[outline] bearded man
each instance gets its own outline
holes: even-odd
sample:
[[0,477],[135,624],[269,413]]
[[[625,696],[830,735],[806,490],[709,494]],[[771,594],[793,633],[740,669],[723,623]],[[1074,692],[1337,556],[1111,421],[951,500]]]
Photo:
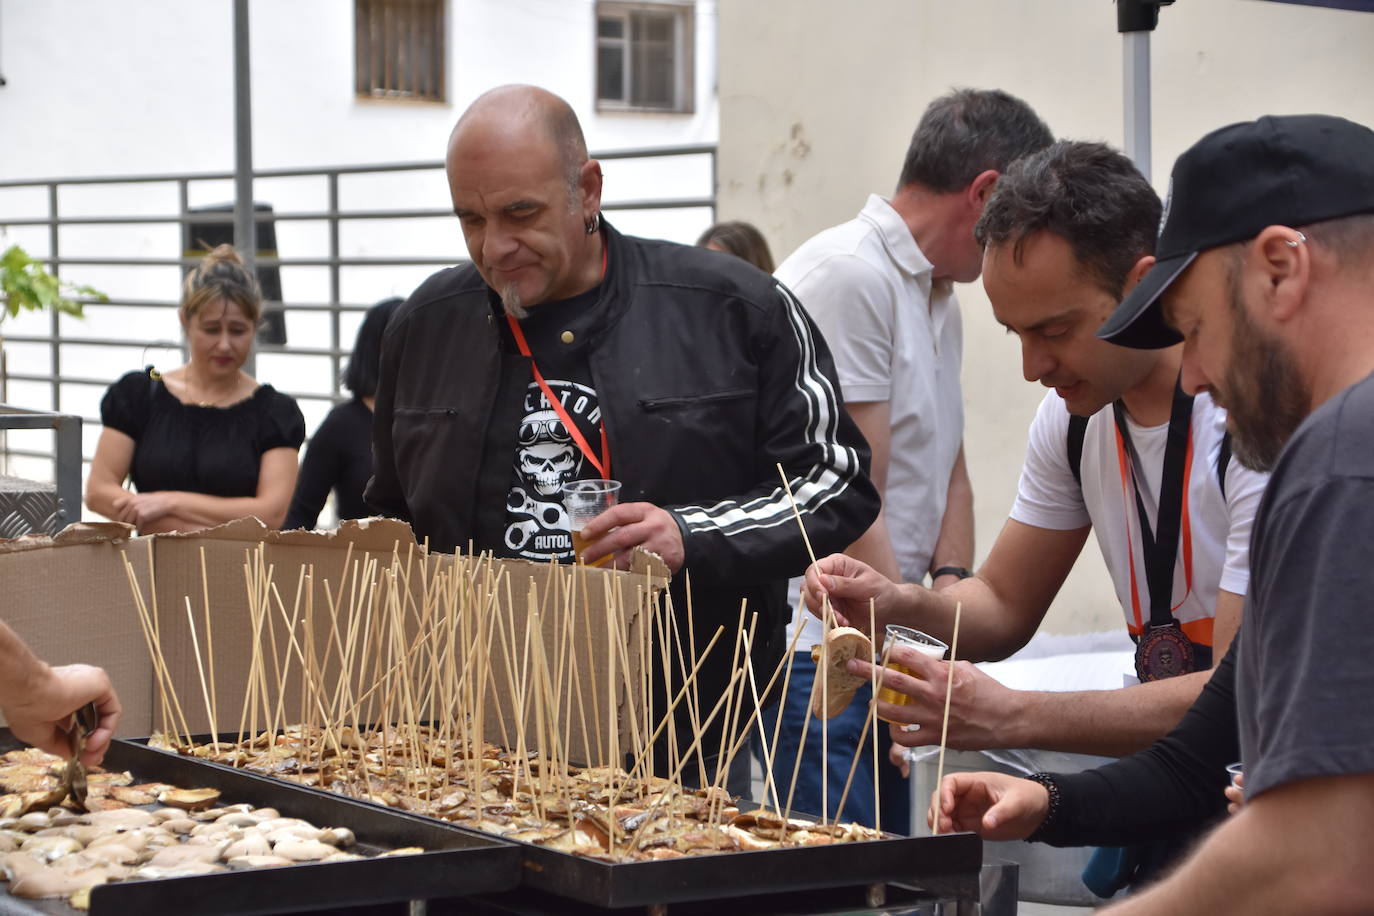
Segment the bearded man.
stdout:
[[1184,387],[1207,391],[1228,408],[1237,459],[1273,473],[1255,521],[1245,622],[1236,642],[1236,700],[1246,802],[1170,878],[1110,911],[1118,914],[1369,913],[1374,907],[1374,724],[1366,705],[1374,687],[1374,632],[1367,615],[1374,574],[1368,551],[1374,540],[1374,131],[1344,119],[1317,115],[1260,118],[1213,131],[1180,157],[1172,176],[1172,202],[1157,245],[1158,263],[1098,334],[1121,345],[1151,347],[1183,340]]

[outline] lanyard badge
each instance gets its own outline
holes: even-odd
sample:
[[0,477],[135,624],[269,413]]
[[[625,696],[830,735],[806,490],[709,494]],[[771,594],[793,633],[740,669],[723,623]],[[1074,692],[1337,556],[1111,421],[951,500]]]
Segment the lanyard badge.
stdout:
[[601,449],[599,457],[593,450],[585,437],[573,421],[560,401],[554,395],[535,361],[522,329],[516,320],[507,314],[507,320],[521,354],[530,358],[533,375],[546,400],[585,458],[596,468],[602,479],[610,479],[610,456],[604,421],[599,424]]
[[1195,649],[1172,612],[1178,607],[1171,604],[1174,570],[1181,540],[1182,544],[1186,589],[1180,606],[1191,592],[1193,582],[1191,528],[1188,507],[1188,493],[1192,462],[1191,420],[1193,397],[1176,388],[1171,410],[1155,528],[1152,532],[1129,454],[1130,435],[1121,401],[1113,405],[1116,427],[1116,440],[1124,503],[1129,507],[1133,497],[1139,521],[1149,605],[1148,626],[1143,616],[1129,521],[1126,527],[1132,607],[1137,644],[1134,666],[1142,683],[1195,671]]

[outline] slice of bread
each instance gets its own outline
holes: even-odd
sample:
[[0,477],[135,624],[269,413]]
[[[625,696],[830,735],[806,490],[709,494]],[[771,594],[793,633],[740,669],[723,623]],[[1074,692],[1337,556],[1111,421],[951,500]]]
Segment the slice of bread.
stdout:
[[[818,645],[811,647],[811,657],[818,667],[815,677],[811,701],[811,711],[816,717],[826,719],[835,717],[849,705],[858,689],[869,681],[865,678],[851,674],[847,668],[847,661],[856,657],[869,662],[874,661],[871,640],[861,631],[852,627],[834,627],[827,634],[825,647]],[[825,664],[829,670],[823,673],[819,668]]]

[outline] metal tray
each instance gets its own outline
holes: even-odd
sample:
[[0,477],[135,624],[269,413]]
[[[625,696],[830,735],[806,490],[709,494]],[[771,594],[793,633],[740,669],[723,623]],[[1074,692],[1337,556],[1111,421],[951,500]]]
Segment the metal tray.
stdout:
[[[609,863],[550,849],[523,841],[499,838],[518,850],[522,886],[600,907],[613,908],[707,900],[820,889],[902,883],[976,900],[983,841],[973,833],[930,837],[893,836],[879,841],[728,853],[639,862]],[[492,834],[407,811],[402,816],[491,841],[498,840]],[[175,758],[195,767],[207,767],[248,775],[223,764],[191,758]],[[295,789],[336,799],[343,798],[325,789],[291,785]],[[379,803],[349,799],[350,803],[387,812],[395,811]],[[269,777],[254,777],[279,783]]]
[[[515,887],[520,881],[520,851],[511,844],[490,836],[461,831],[438,821],[305,788],[283,781],[154,749],[138,743],[114,741],[102,765],[106,769],[131,772],[140,780],[220,789],[223,804],[246,803],[277,808],[283,815],[307,819],[318,826],[347,827],[356,834],[361,851],[372,854],[390,848],[418,845],[432,851],[416,855],[333,863],[318,863],[184,878],[119,882],[97,886],[91,893],[91,916],[138,913],[257,914],[295,912],[503,891]],[[63,900],[22,900],[0,891],[0,913],[35,914],[79,914]],[[23,746],[5,729],[0,729],[0,752]]]
[[642,862],[606,863],[517,841],[523,856],[523,884],[555,895],[608,908],[709,900],[832,888],[876,885],[897,882],[935,887],[956,892],[965,885],[975,894],[982,861],[982,841],[972,833],[935,837],[901,837],[857,843],[751,851]]

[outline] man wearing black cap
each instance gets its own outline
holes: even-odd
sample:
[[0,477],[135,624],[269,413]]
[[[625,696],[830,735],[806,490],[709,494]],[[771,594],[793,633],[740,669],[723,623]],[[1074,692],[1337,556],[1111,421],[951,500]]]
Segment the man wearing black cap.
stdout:
[[1239,813],[1218,829],[1172,877],[1111,911],[1115,913],[1374,912],[1374,718],[1367,709],[1374,686],[1374,628],[1367,617],[1374,582],[1374,364],[1374,132],[1344,119],[1312,115],[1264,118],[1216,130],[1182,155],[1173,171],[1171,199],[1157,249],[1159,261],[1098,334],[1128,347],[1158,347],[1184,340],[1183,384],[1228,406],[1238,460],[1274,472],[1255,523],[1245,627],[1236,644],[1238,722],[1248,801]]

